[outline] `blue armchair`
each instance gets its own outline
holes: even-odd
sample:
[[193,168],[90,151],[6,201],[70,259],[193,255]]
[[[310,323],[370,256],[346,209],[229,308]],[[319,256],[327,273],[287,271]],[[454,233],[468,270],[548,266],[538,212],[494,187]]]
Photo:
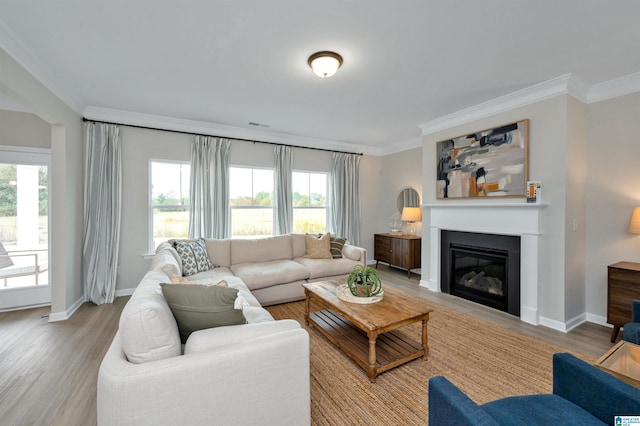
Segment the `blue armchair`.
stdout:
[[553,356],[553,394],[521,396],[510,397],[478,405],[444,377],[438,376],[429,380],[428,401],[429,425],[487,425],[614,425],[614,416],[640,415],[640,390],[589,364],[567,353],[558,353]]
[[623,339],[629,342],[640,345],[640,300],[632,300],[632,322],[626,323],[623,327]]

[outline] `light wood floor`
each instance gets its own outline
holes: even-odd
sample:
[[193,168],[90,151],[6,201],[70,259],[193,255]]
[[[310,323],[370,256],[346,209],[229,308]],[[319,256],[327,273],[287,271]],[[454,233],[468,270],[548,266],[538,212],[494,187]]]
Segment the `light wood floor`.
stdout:
[[[68,321],[48,323],[49,308],[39,308],[0,314],[0,425],[94,425],[96,421],[96,384],[99,365],[116,331],[119,317],[128,297],[117,299],[113,305],[96,306],[90,303],[84,303]],[[531,326],[512,316],[460,299],[445,294],[433,293],[419,286],[419,276],[412,274],[412,279],[407,279],[407,272],[381,265],[379,269],[384,285],[392,285],[473,316],[487,320],[583,353],[597,358],[612,346],[609,340],[611,328],[590,324],[584,324],[567,334],[542,327]]]

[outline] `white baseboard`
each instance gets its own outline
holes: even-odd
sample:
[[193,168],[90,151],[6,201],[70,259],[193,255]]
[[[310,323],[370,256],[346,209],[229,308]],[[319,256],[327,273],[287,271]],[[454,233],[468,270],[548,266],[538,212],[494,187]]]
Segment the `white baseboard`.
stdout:
[[587,322],[587,315],[586,313],[582,313],[566,322],[566,332],[568,332],[572,330],[582,324],[586,322]]
[[606,317],[604,316],[587,313],[586,314],[586,321],[593,323],[611,328],[613,328],[613,325],[608,323]]
[[132,295],[135,290],[135,288],[126,288],[128,289],[124,289],[116,290],[115,295],[116,299],[118,297],[128,296]]
[[47,303],[43,304],[39,304],[24,306],[8,308],[4,309],[0,309],[0,313],[5,312],[9,312],[27,309],[38,308],[43,307],[50,306],[50,303]]
[[49,322],[54,322],[61,321],[69,319],[82,304],[87,301],[86,296],[84,295],[80,298],[66,310],[62,312],[55,312],[50,313],[49,318]]
[[540,317],[539,324],[540,325],[559,331],[567,333],[566,327],[566,324],[563,322],[544,317]]
[[429,280],[425,280],[421,279],[419,285],[422,287],[424,287],[433,292],[437,292],[437,293],[441,292],[439,285],[435,282],[433,282]]

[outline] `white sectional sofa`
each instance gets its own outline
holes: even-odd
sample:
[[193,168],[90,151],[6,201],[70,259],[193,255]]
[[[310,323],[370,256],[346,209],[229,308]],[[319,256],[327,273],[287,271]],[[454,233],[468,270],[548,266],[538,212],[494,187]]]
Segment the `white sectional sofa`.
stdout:
[[344,276],[357,264],[366,264],[366,250],[345,244],[340,259],[305,259],[305,236],[294,234],[263,239],[241,240],[206,240],[206,246],[210,261],[219,267],[187,277],[190,282],[203,284],[225,279],[228,286],[236,289],[244,302],[243,314],[248,323],[194,331],[183,346],[180,340],[177,322],[160,288],[160,283],[170,283],[172,273],[183,271],[180,256],[170,244],[164,243],[158,247],[150,268],[141,281],[123,310],[116,335],[102,362],[98,375],[97,407],[98,425],[191,425],[214,424],[253,425],[273,424],[284,425],[302,425],[310,423],[309,335],[295,320],[275,320],[260,304],[272,304],[301,299],[305,296],[301,283]]

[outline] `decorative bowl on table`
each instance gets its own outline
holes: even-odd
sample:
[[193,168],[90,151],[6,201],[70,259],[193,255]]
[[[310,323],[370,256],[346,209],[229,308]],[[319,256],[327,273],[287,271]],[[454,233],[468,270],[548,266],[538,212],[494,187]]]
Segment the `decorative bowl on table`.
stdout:
[[338,298],[346,302],[360,304],[370,304],[379,302],[383,300],[384,292],[382,291],[374,296],[354,296],[351,292],[347,284],[343,284],[338,286],[336,290]]
[[337,295],[342,300],[353,303],[367,304],[379,302],[383,299],[383,289],[376,269],[368,266],[356,265],[352,270],[347,279],[347,283],[339,286],[337,289]]

